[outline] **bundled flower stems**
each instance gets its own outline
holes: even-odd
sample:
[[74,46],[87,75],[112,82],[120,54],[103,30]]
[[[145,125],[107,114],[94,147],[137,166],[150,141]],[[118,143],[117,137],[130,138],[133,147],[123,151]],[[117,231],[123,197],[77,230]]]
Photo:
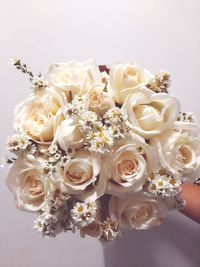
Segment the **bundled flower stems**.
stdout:
[[170,85],[170,74],[164,70],[155,74],[132,63],[117,63],[109,68],[97,66],[93,60],[81,63],[73,61],[66,63],[51,64],[45,76],[35,74],[19,59],[13,59],[12,64],[29,78],[31,85],[31,95],[15,108],[14,117],[14,127],[15,133],[7,140],[9,171],[6,183],[14,194],[18,209],[36,213],[34,228],[44,236],[54,237],[61,232],[72,231],[79,231],[82,237],[87,235],[108,240],[113,240],[124,231],[129,230],[148,229],[162,224],[167,213],[173,209],[183,209],[186,203],[181,196],[181,186],[183,182],[195,183],[200,173],[200,152],[199,127],[193,114],[181,111],[179,101],[168,93]]

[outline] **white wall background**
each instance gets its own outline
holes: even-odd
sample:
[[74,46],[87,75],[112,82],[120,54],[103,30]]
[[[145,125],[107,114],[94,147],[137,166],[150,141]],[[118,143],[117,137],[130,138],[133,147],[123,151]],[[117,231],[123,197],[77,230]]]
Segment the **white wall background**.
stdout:
[[[9,58],[15,56],[20,57],[36,72],[45,70],[51,62],[67,61],[72,59],[83,60],[94,57],[98,64],[110,64],[118,60],[129,61],[135,61],[153,71],[165,68],[172,73],[173,85],[170,93],[179,98],[184,110],[193,110],[200,121],[200,15],[200,0],[126,0],[121,1],[109,0],[39,0],[0,0],[0,88],[1,92],[0,103],[0,135],[1,157],[5,152],[4,143],[8,135],[12,134],[12,111],[15,105],[24,99],[29,93],[29,82],[9,64]],[[75,267],[79,266],[88,267],[133,267],[169,267],[195,267],[200,266],[200,226],[181,214],[172,213],[161,228],[146,232],[129,233],[112,245],[104,249],[106,265],[104,265],[102,246],[96,239],[89,238],[83,239],[71,234],[64,234],[52,240],[42,239],[32,228],[33,215],[16,210],[12,196],[4,183],[6,171],[1,171],[0,188],[0,267],[62,267],[66,266]]]

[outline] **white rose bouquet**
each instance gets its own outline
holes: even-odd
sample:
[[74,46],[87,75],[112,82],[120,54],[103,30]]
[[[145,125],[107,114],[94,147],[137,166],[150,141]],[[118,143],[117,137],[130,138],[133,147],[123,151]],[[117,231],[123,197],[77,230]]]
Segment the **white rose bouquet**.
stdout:
[[182,209],[186,203],[181,197],[181,186],[183,182],[195,183],[200,174],[200,152],[199,127],[193,114],[180,111],[180,106],[177,99],[169,95],[170,75],[165,70],[154,74],[131,63],[117,63],[109,69],[105,66],[97,66],[92,60],[82,63],[75,62],[52,64],[45,76],[34,75],[20,59],[14,59],[12,64],[28,76],[31,83],[32,93],[27,99],[16,107],[14,114],[14,125],[15,133],[7,142],[8,150],[15,154],[8,158],[9,168],[7,183],[14,195],[18,208],[38,214],[33,226],[44,236],[50,236],[54,237],[61,232],[78,230],[82,236],[88,235],[109,240],[116,238],[125,229],[147,229],[160,225],[163,221],[168,211],[174,209]]

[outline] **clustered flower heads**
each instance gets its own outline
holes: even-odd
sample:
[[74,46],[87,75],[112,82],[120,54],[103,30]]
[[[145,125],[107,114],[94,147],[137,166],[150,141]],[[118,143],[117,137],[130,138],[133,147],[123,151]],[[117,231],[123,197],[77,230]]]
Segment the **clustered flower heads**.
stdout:
[[199,184],[200,168],[200,151],[199,128],[194,115],[189,112],[181,112],[178,100],[169,94],[170,82],[170,74],[166,71],[160,71],[155,74],[132,63],[117,63],[109,68],[105,67],[98,67],[93,60],[81,63],[73,61],[66,63],[52,64],[44,77],[40,74],[36,75],[19,59],[13,59],[12,64],[29,78],[31,85],[31,95],[14,109],[14,135],[8,138],[7,147],[10,155],[6,161],[10,165],[7,180],[7,184],[14,195],[18,208],[36,213],[37,217],[34,223],[34,228],[44,236],[54,237],[60,233],[70,231],[74,232],[79,231],[81,237],[90,236],[107,240],[113,240],[127,229],[148,229],[161,225],[168,211],[172,209],[183,209],[186,203],[181,194],[181,186],[183,182],[187,182]]

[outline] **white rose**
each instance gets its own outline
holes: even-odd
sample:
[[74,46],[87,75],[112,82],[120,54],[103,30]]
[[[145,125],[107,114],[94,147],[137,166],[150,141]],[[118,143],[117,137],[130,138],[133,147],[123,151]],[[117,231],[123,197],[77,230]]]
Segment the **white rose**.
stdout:
[[86,62],[80,63],[73,61],[66,63],[60,63],[51,65],[49,69],[48,77],[50,85],[54,88],[63,92],[64,92],[68,99],[69,100],[71,100],[71,96],[72,97],[77,94],[82,94],[88,91],[91,86],[94,82],[99,82],[101,81],[101,77],[100,72],[97,65],[95,64],[93,60],[91,60]]
[[32,95],[26,100],[17,106],[15,110],[14,124],[14,128],[18,131],[23,133],[30,137],[33,140],[37,142],[51,142],[54,137],[56,129],[63,117],[61,110],[61,108],[64,104],[63,100],[61,96],[55,92],[49,89],[47,89],[40,94],[36,94]]
[[122,198],[112,197],[109,203],[109,213],[112,219],[118,222],[122,229],[149,229],[160,225],[163,221],[166,215],[167,211],[175,207],[175,203],[174,199],[155,198],[149,194],[145,192],[139,192],[129,195],[125,195]]
[[151,144],[158,149],[159,156],[162,167],[171,170],[172,173],[176,174],[180,174],[184,176],[186,180],[191,180],[192,182],[200,176],[200,138],[191,135],[186,131],[169,130],[162,134],[156,137],[151,140]]
[[18,158],[11,167],[6,181],[8,186],[15,196],[18,208],[34,212],[41,209],[44,201],[45,191],[45,184],[42,175],[39,161],[37,161],[33,156],[29,155],[25,158]]
[[126,109],[128,114],[128,119],[132,126],[134,131],[138,134],[142,136],[147,139],[159,134],[172,127],[177,119],[179,112],[180,106],[179,108],[179,103],[177,99],[168,95],[164,93],[153,93],[150,89],[143,88],[128,96],[122,108]]
[[151,79],[152,75],[148,70],[139,68],[139,67],[132,63],[116,63],[110,70],[110,81],[108,86],[108,90],[111,94],[117,103],[122,104],[123,104],[127,96],[128,95],[134,92],[136,88],[143,86],[148,83]]
[[81,200],[85,200],[91,198],[89,199],[95,200],[99,197],[105,193],[106,183],[105,179],[101,179],[104,177],[99,177],[101,162],[100,156],[95,153],[90,152],[83,149],[79,149],[81,150],[76,151],[72,159],[67,160],[67,161],[62,167],[58,169],[58,177],[60,177],[62,183],[68,193],[78,195],[77,197]]
[[89,91],[86,96],[86,109],[89,110],[96,112],[98,114],[102,115],[109,109],[115,107],[115,103],[113,99],[108,93],[103,91],[104,89],[104,84],[100,83],[97,83],[93,85]]
[[58,126],[57,131],[55,135],[54,142],[56,142],[57,141],[60,146],[63,150],[67,151],[69,147],[73,147],[73,148],[77,149],[83,146],[84,144],[84,138],[82,133],[78,125],[74,123],[72,119],[68,119],[61,122],[62,123]]
[[101,175],[108,180],[108,187],[106,192],[110,194],[118,196],[120,194],[130,191],[135,192],[141,190],[145,182],[146,177],[148,172],[150,172],[154,169],[157,162],[156,151],[147,144],[145,143],[144,139],[136,135],[132,135],[132,138],[123,139],[115,143],[113,150],[107,155],[102,158],[102,166]]

